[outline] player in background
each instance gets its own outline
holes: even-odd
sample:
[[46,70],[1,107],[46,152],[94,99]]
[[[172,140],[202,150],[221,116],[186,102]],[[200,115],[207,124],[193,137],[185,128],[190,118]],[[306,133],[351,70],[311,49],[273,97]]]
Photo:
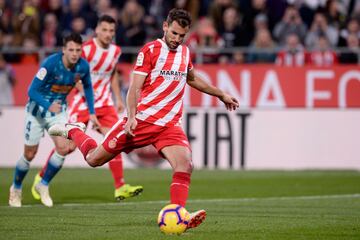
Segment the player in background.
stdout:
[[[68,94],[77,82],[81,80],[83,84],[91,121],[96,125],[98,122],[95,114],[93,93],[90,76],[89,65],[86,60],[81,58],[81,50],[82,40],[80,35],[72,33],[64,38],[62,52],[53,54],[45,59],[41,65],[30,86],[28,91],[29,99],[26,108],[25,131],[25,141],[24,152],[16,164],[13,183],[10,188],[9,205],[12,207],[21,207],[22,193],[22,183],[30,167],[30,163],[35,157],[39,144],[40,140],[44,134],[44,130],[47,130],[55,124],[68,122],[66,111],[67,106],[66,99]],[[55,137],[51,137],[55,145],[55,150],[49,162],[49,166],[45,172],[42,180],[35,186],[35,190],[40,197],[43,204],[48,207],[53,207],[53,202],[49,195],[49,191],[48,184],[50,180],[49,176],[58,171],[63,163],[66,154],[71,152],[69,141],[63,138]]]
[[[127,118],[116,123],[99,146],[92,138],[88,136],[75,124],[57,124],[49,129],[49,134],[72,139],[83,154],[84,158],[89,165],[93,167],[101,166],[121,152],[129,152],[136,148],[152,144],[168,161],[173,169],[173,175],[170,187],[170,203],[185,206],[188,196],[191,175],[193,168],[190,145],[180,123],[182,115],[184,90],[186,83],[202,92],[215,96],[224,103],[227,109],[231,111],[236,109],[239,105],[236,99],[217,88],[208,84],[196,75],[193,68],[188,47],[182,45],[185,35],[189,32],[191,21],[190,14],[184,10],[172,9],[163,25],[164,37],[146,44],[139,52],[133,73],[133,78],[127,96]],[[190,214],[189,228],[196,227],[203,222],[206,216],[205,210],[200,210]]]
[[[104,15],[99,18],[96,30],[96,37],[83,44],[82,49],[82,57],[88,61],[90,66],[90,71],[94,94],[94,103],[96,115],[100,125],[96,126],[97,131],[104,135],[108,132],[113,125],[119,120],[118,113],[124,111],[124,106],[121,97],[117,73],[115,69],[121,54],[121,48],[112,43],[115,34],[116,22],[110,15]],[[108,163],[114,180],[115,190],[115,199],[121,200],[138,195],[143,191],[143,186],[132,186],[125,183],[123,172],[123,165],[121,153],[113,158],[113,160]],[[89,122],[89,116],[88,107],[85,101],[83,88],[80,82],[75,90],[75,95],[70,102],[69,111],[69,122],[81,122],[87,125]],[[49,166],[46,164],[40,173],[35,177],[32,189],[32,194],[35,199],[41,199],[35,190],[36,183],[40,182]],[[112,91],[114,94],[116,102],[116,108],[112,99]],[[48,162],[54,153],[54,149],[50,154]],[[53,177],[58,172],[54,172]]]

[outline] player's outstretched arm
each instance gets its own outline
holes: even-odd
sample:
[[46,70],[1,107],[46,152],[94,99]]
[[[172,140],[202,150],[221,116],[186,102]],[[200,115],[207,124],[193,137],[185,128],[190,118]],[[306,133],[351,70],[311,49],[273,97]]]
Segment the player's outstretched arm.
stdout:
[[210,95],[218,97],[225,105],[227,110],[231,111],[234,110],[239,107],[239,103],[237,99],[230,95],[224,92],[218,88],[207,83],[202,79],[194,73],[194,70],[190,70],[187,77],[187,83],[192,87],[204,93],[206,93]]

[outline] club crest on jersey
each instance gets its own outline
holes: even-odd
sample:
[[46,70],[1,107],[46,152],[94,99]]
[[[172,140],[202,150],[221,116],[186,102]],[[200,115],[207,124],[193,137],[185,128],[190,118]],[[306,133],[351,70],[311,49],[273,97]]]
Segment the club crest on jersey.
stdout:
[[118,139],[114,138],[108,142],[108,146],[110,149],[114,149],[116,146],[116,140]]
[[141,51],[138,55],[136,63],[136,66],[142,66],[143,65],[144,57],[144,53],[142,52]]

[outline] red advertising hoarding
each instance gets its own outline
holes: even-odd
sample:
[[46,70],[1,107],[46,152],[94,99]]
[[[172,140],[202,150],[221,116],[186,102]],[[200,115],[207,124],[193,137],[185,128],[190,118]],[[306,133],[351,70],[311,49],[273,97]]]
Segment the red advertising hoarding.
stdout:
[[[272,65],[198,65],[196,68],[197,73],[207,81],[237,97],[240,101],[240,105],[245,108],[273,108],[277,109],[282,108],[360,108],[360,68],[358,65],[346,66],[336,66],[329,68],[303,67],[280,67]],[[37,70],[38,66],[34,65],[20,65],[14,67],[18,81],[14,89],[15,101],[15,105],[25,105],[27,98],[27,88],[31,81]],[[216,106],[221,105],[217,99],[200,93],[196,90],[189,88],[186,93],[184,102],[186,106]],[[119,67],[123,72],[125,80],[129,80],[131,75],[132,64],[120,64]]]

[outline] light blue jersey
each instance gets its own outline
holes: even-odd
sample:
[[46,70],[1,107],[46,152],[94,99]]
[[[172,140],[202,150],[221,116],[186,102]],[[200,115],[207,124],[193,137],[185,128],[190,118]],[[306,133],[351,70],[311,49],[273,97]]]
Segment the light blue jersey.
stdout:
[[[57,124],[65,124],[68,120],[66,112],[66,105],[67,107],[66,97],[78,81],[82,81],[83,86],[90,114],[94,114],[94,101],[93,92],[89,69],[89,65],[84,59],[80,58],[72,68],[66,68],[63,62],[63,53],[56,53],[46,58],[41,65],[30,86],[28,92],[29,100],[26,107],[26,113],[24,134],[25,140],[25,146],[38,146],[41,138],[44,136],[44,131]],[[10,206],[21,207],[21,193],[22,183],[30,167],[30,163],[33,157],[32,151],[25,148],[24,155],[20,157],[15,168],[13,184],[10,189],[10,193],[9,202]],[[49,158],[44,176],[41,182],[43,190],[43,195],[47,193],[48,189],[47,185],[50,181],[60,169],[65,157],[55,152]],[[61,112],[54,113],[49,111],[50,106],[56,102],[62,105]],[[40,196],[42,203],[49,207],[53,205],[51,198],[45,195],[45,200]],[[77,41],[71,40],[76,44],[73,46],[81,46],[78,40],[82,40],[80,36],[73,34],[68,37],[73,38]],[[54,140],[56,151],[68,143]]]
[[69,93],[76,83],[76,82],[81,80],[82,82],[90,113],[92,114],[95,112],[93,102],[94,102],[92,85],[90,77],[89,65],[85,59],[81,58],[72,69],[67,69],[64,65],[62,59],[62,53],[55,53],[46,58],[41,65],[29,88],[28,95],[29,95],[29,99],[26,110],[35,117],[46,117],[55,116],[55,113],[48,111],[48,109],[54,101],[59,102],[62,106],[62,112],[65,112],[67,107],[66,98]]

